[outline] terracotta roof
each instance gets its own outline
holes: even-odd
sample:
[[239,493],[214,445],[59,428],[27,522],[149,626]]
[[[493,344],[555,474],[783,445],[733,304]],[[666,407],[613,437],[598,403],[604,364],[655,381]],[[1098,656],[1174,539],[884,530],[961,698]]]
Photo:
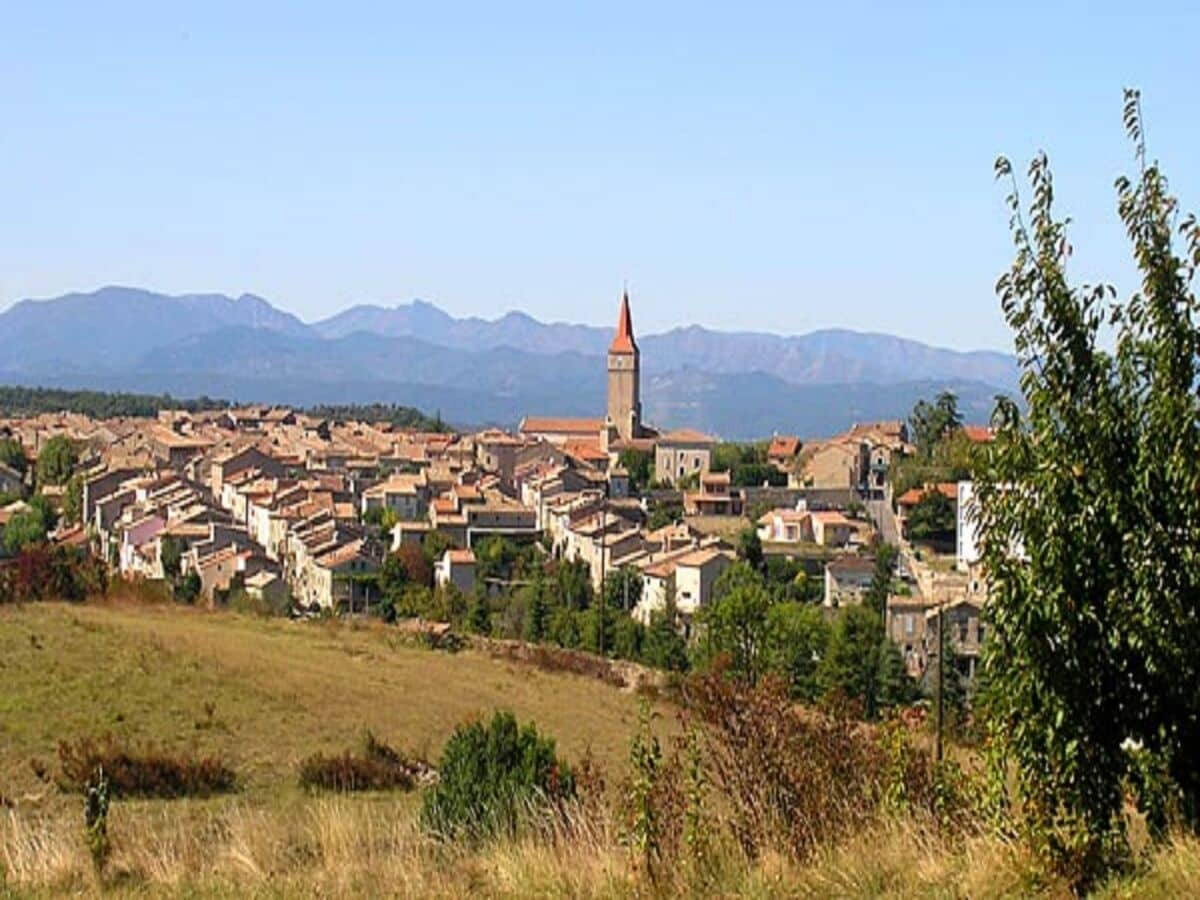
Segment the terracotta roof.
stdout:
[[607,461],[609,455],[600,448],[598,439],[594,441],[580,440],[568,440],[563,448],[563,452],[577,459],[587,462],[600,462]]
[[661,437],[658,443],[667,444],[712,444],[716,443],[714,438],[700,431],[693,429],[684,428],[671,431]]
[[964,425],[962,428],[964,435],[970,440],[977,443],[984,443],[992,441],[995,436],[993,431],[990,427],[975,425]]
[[638,350],[634,337],[627,291],[622,297],[619,314],[617,329],[609,349],[609,353],[620,354],[636,354]]
[[837,524],[850,525],[854,524],[848,518],[841,513],[836,511],[815,511],[811,513],[813,519],[828,524],[839,525]]
[[779,458],[790,458],[795,456],[799,453],[801,446],[801,440],[797,437],[792,436],[776,435],[772,440],[768,449],[768,458],[776,459]]
[[951,500],[957,502],[958,492],[957,483],[951,482],[947,482],[934,485],[910,488],[896,500],[897,505],[916,505],[928,493],[935,491],[939,492]]
[[726,555],[721,551],[713,548],[705,548],[696,550],[680,558],[676,562],[676,566],[693,567],[697,567],[705,565],[718,557]]
[[452,564],[464,565],[469,564],[473,564],[477,561],[475,555],[471,549],[451,549],[446,551],[446,554]]
[[536,417],[527,417],[521,421],[520,429],[521,433],[553,433],[598,435],[605,423],[603,419],[599,418]]

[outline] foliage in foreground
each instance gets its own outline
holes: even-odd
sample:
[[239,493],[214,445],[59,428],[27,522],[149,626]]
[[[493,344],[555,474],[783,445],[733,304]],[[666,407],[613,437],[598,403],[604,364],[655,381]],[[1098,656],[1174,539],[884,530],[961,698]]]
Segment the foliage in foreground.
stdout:
[[431,832],[443,837],[471,841],[497,834],[515,834],[520,820],[532,808],[557,806],[575,796],[575,779],[571,768],[556,756],[554,741],[539,734],[533,722],[520,727],[515,717],[509,712],[496,712],[488,724],[476,720],[459,726],[446,744],[438,766],[439,782],[425,794],[421,811],[421,823]]
[[304,759],[299,766],[299,784],[306,789],[345,792],[372,790],[411,790],[428,767],[416,760],[410,760],[368,731],[359,754],[349,750],[339,755],[315,754]]
[[237,787],[236,773],[219,755],[197,757],[186,754],[174,754],[150,748],[137,748],[126,745],[110,734],[100,739],[82,738],[73,743],[64,741],[59,743],[58,752],[61,773],[54,781],[63,792],[86,792],[92,784],[97,771],[102,770],[110,793],[115,797],[153,797],[160,798],[205,797],[234,791]]
[[[1180,212],[1160,168],[1146,159],[1138,94],[1126,92],[1125,124],[1136,151],[1138,175],[1117,180],[1118,208],[1143,279],[1140,290],[1122,305],[1109,285],[1072,287],[1065,272],[1070,251],[1064,221],[1054,217],[1054,183],[1044,154],[1028,167],[1034,198],[1026,211],[1014,181],[1008,200],[1017,256],[996,287],[1015,337],[1028,413],[1004,400],[997,407],[997,432],[978,478],[984,558],[991,579],[991,651],[988,656],[993,736],[1016,769],[1015,809],[1035,847],[1077,886],[1087,887],[1128,856],[1122,807],[1128,786],[1155,832],[1162,834],[1172,807],[1193,830],[1200,824],[1200,490],[1200,415],[1196,395],[1200,341],[1193,277],[1200,260],[1200,226],[1191,214],[1178,225],[1185,247],[1177,250],[1172,235]],[[998,755],[997,782],[1004,785],[1006,757]],[[997,176],[1012,177],[1011,165],[1001,157]],[[1115,332],[1115,352],[1106,351],[1109,327]]]

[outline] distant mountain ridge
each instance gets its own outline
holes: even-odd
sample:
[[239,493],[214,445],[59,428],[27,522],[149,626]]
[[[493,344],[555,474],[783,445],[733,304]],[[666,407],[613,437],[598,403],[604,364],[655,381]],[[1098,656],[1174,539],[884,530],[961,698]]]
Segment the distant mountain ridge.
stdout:
[[[541,322],[519,311],[495,319],[457,318],[422,300],[393,307],[358,305],[311,325],[253,295],[192,294],[174,297],[135,288],[107,287],[94,292],[18,303],[0,315],[0,381],[63,387],[91,387],[292,403],[396,402],[440,412],[450,422],[514,425],[523,414],[593,415],[604,410],[605,354],[612,330],[588,325]],[[959,352],[890,336],[832,329],[794,336],[719,332],[690,325],[659,334],[639,335],[644,371],[643,401],[647,420],[664,427],[698,427],[735,439],[789,430],[808,436],[831,433],[866,418],[903,417],[915,400],[945,386],[957,389],[970,419],[985,419],[994,393],[1016,393],[1015,358],[991,351]]]

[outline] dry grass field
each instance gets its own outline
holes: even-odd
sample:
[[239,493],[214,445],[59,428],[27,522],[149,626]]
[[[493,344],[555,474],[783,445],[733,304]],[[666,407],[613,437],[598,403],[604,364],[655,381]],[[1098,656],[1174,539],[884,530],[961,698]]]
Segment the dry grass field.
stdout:
[[[167,607],[48,604],[0,608],[0,890],[0,897],[65,895],[229,897],[354,896],[622,897],[666,895],[778,897],[981,897],[1068,896],[1062,884],[1044,880],[1021,850],[985,836],[946,840],[903,821],[882,822],[840,846],[828,847],[803,866],[771,855],[749,863],[726,843],[713,844],[711,868],[701,882],[682,872],[657,885],[638,878],[611,812],[536,827],[521,838],[469,848],[439,845],[417,827],[418,794],[309,795],[296,785],[296,762],[313,751],[339,751],[357,742],[367,727],[397,747],[436,757],[444,740],[461,720],[502,706],[556,738],[564,755],[577,760],[589,748],[609,774],[610,791],[625,770],[628,741],[637,724],[636,696],[583,676],[546,672],[468,650],[453,654],[416,647],[385,626],[263,620]],[[81,801],[37,779],[29,760],[39,759],[53,770],[58,740],[105,733],[171,750],[221,753],[235,765],[243,783],[238,793],[201,800],[118,800],[109,815],[113,852],[104,886],[96,880],[81,834]],[[1200,842],[1181,838],[1146,859],[1137,872],[1101,890],[1111,898],[1200,896]]]

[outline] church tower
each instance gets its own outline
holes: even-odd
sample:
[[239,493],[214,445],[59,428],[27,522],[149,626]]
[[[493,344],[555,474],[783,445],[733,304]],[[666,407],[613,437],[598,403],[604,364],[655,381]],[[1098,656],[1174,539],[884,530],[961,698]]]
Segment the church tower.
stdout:
[[621,439],[627,440],[639,437],[641,432],[640,375],[640,353],[634,338],[628,296],[626,291],[622,298],[616,332],[608,352],[607,399],[607,423],[615,428]]

